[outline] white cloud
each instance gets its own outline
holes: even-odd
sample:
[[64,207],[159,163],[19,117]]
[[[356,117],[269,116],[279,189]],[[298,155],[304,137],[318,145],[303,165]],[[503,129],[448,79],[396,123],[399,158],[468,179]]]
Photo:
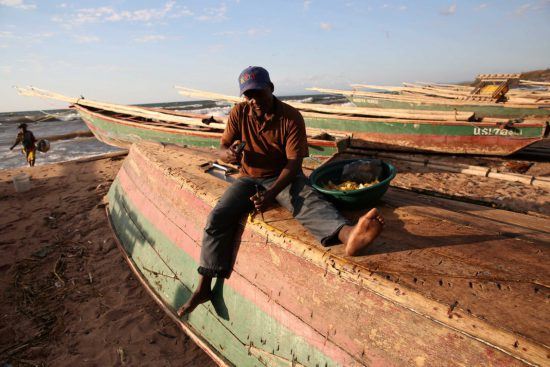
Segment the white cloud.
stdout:
[[205,8],[204,10],[204,14],[200,15],[196,19],[200,21],[204,21],[217,22],[222,21],[227,19],[227,7],[225,3],[222,3],[219,7],[213,8]]
[[312,2],[312,0],[304,0],[303,5],[304,10],[308,11]]
[[167,39],[167,37],[163,35],[144,35],[146,36],[139,37],[134,39],[134,41],[143,43],[150,42],[162,41]]
[[22,0],[0,0],[0,5],[11,7],[24,10],[28,10],[35,9],[37,5],[33,4],[27,4]]
[[320,23],[320,28],[326,31],[331,31],[333,29],[333,25],[329,23],[323,22]]
[[528,12],[537,12],[542,10],[548,7],[550,7],[550,0],[541,0],[536,3],[526,3],[520,6],[514,10],[513,14],[517,15],[518,16],[522,16],[526,14]]
[[186,7],[176,7],[175,9],[168,14],[168,18],[178,18],[192,16],[194,15],[194,13]]
[[76,41],[78,43],[82,44],[95,43],[100,41],[100,38],[96,36],[84,35],[77,35],[73,37]]
[[399,12],[400,11],[404,11],[408,9],[409,8],[405,5],[402,5],[398,7]]
[[475,7],[475,10],[479,10],[477,11],[485,9],[489,6],[488,5],[487,3],[482,3]]
[[107,18],[108,21],[119,21],[123,20],[132,21],[150,21],[156,19],[162,19],[174,8],[175,1],[168,1],[163,8],[159,9],[143,9],[132,11],[112,12]]
[[5,41],[0,48],[7,48],[15,45],[19,47],[25,47],[36,44],[41,42],[47,38],[53,37],[56,34],[53,32],[29,33],[25,34],[15,34],[10,31],[0,31],[0,41]]
[[36,40],[41,40],[45,38],[49,38],[55,35],[55,33],[53,32],[41,32],[43,33],[30,34],[29,37]]
[[176,18],[193,15],[193,13],[185,7],[177,6],[175,1],[171,0],[166,2],[162,8],[153,8],[133,10],[117,10],[112,7],[108,6],[93,8],[84,8],[78,9],[71,14],[55,15],[50,19],[55,22],[61,23],[68,28],[89,23],[114,22],[126,21],[145,22],[159,21],[168,18]]
[[444,9],[440,11],[440,14],[446,16],[454,15],[456,12],[456,8],[457,8],[456,4],[451,4],[449,7]]
[[521,16],[522,16],[527,12],[533,9],[533,4],[529,3],[527,3],[518,7],[514,12],[516,15]]

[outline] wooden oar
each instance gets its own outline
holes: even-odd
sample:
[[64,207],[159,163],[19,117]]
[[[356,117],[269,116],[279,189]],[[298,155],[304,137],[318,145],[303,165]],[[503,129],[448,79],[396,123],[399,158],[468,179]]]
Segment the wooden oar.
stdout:
[[[452,106],[468,106],[472,105],[481,106],[499,106],[525,108],[534,108],[532,109],[541,108],[535,103],[510,103],[506,102],[502,103],[475,101],[469,101],[449,99],[428,96],[426,95],[420,95],[414,96],[410,94],[406,95],[383,93],[360,91],[344,90],[321,88],[307,88],[307,90],[317,91],[323,93],[337,94],[349,96],[362,97],[377,99],[384,99],[408,102],[442,104]],[[441,113],[445,111],[437,111]],[[423,111],[425,114],[427,111]]]
[[[425,111],[419,112],[415,110],[401,110],[383,109],[363,107],[357,107],[341,106],[293,102],[285,102],[302,111],[313,111],[331,114],[346,115],[354,115],[396,118],[402,119],[456,121],[468,121],[474,117],[474,112],[450,111]],[[180,86],[175,86],[180,94],[188,97],[197,98],[226,101],[236,103],[242,102],[243,98],[198,90]]]
[[180,123],[192,126],[212,127],[221,129],[225,129],[225,124],[217,123],[204,124],[200,118],[169,114],[135,106],[122,105],[99,102],[87,99],[70,97],[57,93],[30,86],[28,87],[16,87],[20,95],[53,99],[63,101],[72,104],[76,104],[129,115],[155,120],[176,123]]
[[542,82],[532,81],[524,80],[520,80],[520,84],[531,85],[537,86],[541,86],[550,87],[550,82]]

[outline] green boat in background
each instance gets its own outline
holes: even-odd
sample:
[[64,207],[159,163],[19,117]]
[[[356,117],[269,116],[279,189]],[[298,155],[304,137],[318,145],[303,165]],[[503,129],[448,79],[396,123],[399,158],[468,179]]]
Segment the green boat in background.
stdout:
[[469,111],[474,112],[477,117],[520,118],[530,116],[550,116],[550,107],[526,107],[511,105],[505,105],[500,103],[473,104],[469,103],[451,104],[447,101],[435,100],[431,102],[419,101],[411,101],[389,98],[397,95],[391,95],[385,96],[384,93],[377,93],[380,95],[374,96],[370,96],[352,95],[348,97],[350,101],[358,106],[382,108],[395,109],[407,109],[441,111]]
[[[181,112],[163,109],[114,104],[79,98],[68,97],[60,94],[32,87],[19,88],[19,94],[60,100],[71,104],[71,108],[75,109],[97,139],[109,145],[128,149],[133,143],[148,142],[218,149],[226,122],[226,117],[214,117],[210,115]],[[331,156],[348,145],[350,139],[347,135],[311,128],[306,131],[308,138],[308,144],[311,156]]]
[[[457,112],[455,117],[452,112],[427,111],[426,113],[415,113],[409,110],[384,110],[380,108],[355,107],[306,103],[286,102],[301,111],[307,128],[349,135],[351,147],[388,150],[458,154],[487,155],[507,156],[548,137],[549,131],[548,119],[544,117],[531,117],[516,121],[506,119],[478,118],[471,112]],[[235,103],[243,102],[240,97],[230,96],[182,87],[176,87],[180,94],[189,97],[224,101]]]
[[368,107],[372,108],[397,110],[402,109],[424,111],[439,111],[474,112],[476,117],[481,118],[488,117],[513,119],[531,116],[546,116],[550,117],[550,104],[519,103],[497,102],[478,101],[454,99],[449,99],[426,96],[418,97],[400,94],[396,92],[378,92],[347,90],[342,90],[319,88],[307,88],[310,90],[325,93],[344,95],[349,101],[359,107]]

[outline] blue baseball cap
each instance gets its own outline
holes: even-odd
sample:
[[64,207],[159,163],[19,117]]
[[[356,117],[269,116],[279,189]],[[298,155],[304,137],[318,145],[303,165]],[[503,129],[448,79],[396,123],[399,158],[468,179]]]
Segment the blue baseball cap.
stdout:
[[262,67],[256,66],[250,66],[242,71],[239,77],[240,95],[244,94],[248,90],[261,89],[271,86],[271,82],[268,71]]

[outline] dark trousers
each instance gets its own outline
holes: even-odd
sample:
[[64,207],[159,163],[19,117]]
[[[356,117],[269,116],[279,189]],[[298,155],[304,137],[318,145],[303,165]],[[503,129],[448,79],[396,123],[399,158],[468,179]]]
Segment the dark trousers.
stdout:
[[[240,222],[244,216],[253,210],[253,204],[249,198],[256,193],[257,187],[269,188],[276,178],[261,178],[241,177],[228,188],[210,214],[204,230],[200,259],[199,274],[214,277],[228,277],[231,271],[237,241],[236,237]],[[308,180],[303,174],[299,174],[290,184],[277,195],[276,201],[285,208],[325,246],[336,240],[339,231],[344,225],[348,224],[348,220],[341,215],[333,205],[312,188]]]

